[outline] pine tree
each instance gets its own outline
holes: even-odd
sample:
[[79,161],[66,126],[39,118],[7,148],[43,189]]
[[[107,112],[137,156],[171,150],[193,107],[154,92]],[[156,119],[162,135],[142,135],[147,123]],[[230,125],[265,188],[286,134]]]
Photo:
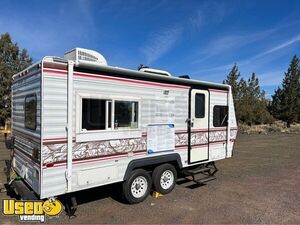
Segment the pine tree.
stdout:
[[249,125],[256,124],[268,123],[272,122],[272,118],[270,114],[267,109],[268,103],[266,99],[265,98],[265,92],[260,88],[259,81],[259,80],[254,72],[248,80],[246,90],[246,99],[245,104],[246,104],[245,108],[247,107],[245,119],[245,122],[249,124]]
[[274,95],[272,95],[272,100],[271,104],[270,109],[271,114],[277,119],[281,119],[281,109],[282,93],[283,93],[281,88],[279,87],[275,90]]
[[19,50],[17,43],[13,43],[11,38],[9,34],[7,33],[0,36],[0,124],[4,123],[6,119],[10,117],[11,109],[11,100],[10,96],[11,92],[11,84],[12,76],[16,73],[26,68],[32,63],[32,59],[28,55],[26,49]]
[[230,72],[227,76],[226,80],[223,81],[223,84],[227,84],[231,86],[232,90],[232,95],[235,102],[235,104],[237,100],[238,102],[239,88],[239,81],[240,73],[237,65],[235,63]]
[[292,59],[289,67],[282,82],[282,86],[277,89],[275,93],[272,97],[273,99],[271,108],[273,113],[277,118],[281,119],[287,123],[287,127],[290,127],[291,124],[299,119],[300,102],[299,85],[300,75],[299,62],[299,58],[295,55]]
[[242,122],[246,121],[246,114],[248,109],[247,102],[247,83],[242,77],[238,83],[239,91],[237,95],[237,103],[235,104],[236,114],[237,120]]
[[265,97],[265,92],[261,89],[259,84],[259,80],[255,74],[256,73],[252,73],[251,77],[246,81],[242,78],[239,83],[239,100],[237,106],[237,117],[239,121],[250,125],[256,124],[271,123],[273,122],[273,118],[267,110],[268,106],[268,102]]

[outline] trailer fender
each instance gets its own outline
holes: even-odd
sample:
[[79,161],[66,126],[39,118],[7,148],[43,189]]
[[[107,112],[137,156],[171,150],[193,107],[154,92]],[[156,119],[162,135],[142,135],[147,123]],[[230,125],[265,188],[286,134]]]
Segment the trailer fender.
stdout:
[[129,178],[132,171],[137,168],[142,168],[148,166],[155,165],[159,165],[165,163],[175,163],[176,166],[180,169],[182,168],[182,164],[180,155],[177,153],[172,153],[174,154],[163,155],[146,158],[132,160],[128,165],[123,179],[124,181],[128,179]]

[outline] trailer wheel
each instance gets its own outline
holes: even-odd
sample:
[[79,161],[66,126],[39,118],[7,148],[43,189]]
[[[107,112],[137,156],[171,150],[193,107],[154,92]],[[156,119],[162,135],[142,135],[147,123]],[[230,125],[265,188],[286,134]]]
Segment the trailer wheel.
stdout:
[[129,178],[123,184],[123,192],[125,199],[129,202],[127,203],[134,204],[139,203],[145,200],[148,196],[149,195],[152,184],[151,176],[150,176],[148,172],[142,169],[135,169],[131,174]]
[[158,192],[162,194],[167,194],[171,192],[174,188],[176,183],[177,177],[177,172],[174,166],[170,164],[164,164],[155,168],[153,172],[152,177],[154,189]]

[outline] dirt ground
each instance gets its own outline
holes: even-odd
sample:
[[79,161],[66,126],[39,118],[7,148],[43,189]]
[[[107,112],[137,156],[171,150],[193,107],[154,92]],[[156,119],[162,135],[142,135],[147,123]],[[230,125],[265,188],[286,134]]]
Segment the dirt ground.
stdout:
[[[140,224],[155,224],[162,223],[173,224],[202,223],[219,224],[223,223],[238,224],[259,224],[263,223],[290,224],[300,224],[300,134],[272,134],[270,135],[239,135],[235,147],[233,158],[220,161],[216,163],[219,171],[216,175],[217,179],[204,186],[194,189],[187,188],[188,184],[178,184],[173,192],[167,195],[156,199],[150,196],[142,203],[135,205],[128,205],[121,202],[115,193],[118,186],[107,186],[78,193],[79,207],[75,218],[70,219],[63,213],[57,218],[48,219],[46,223],[73,224],[102,224],[106,223],[113,224],[121,223]],[[4,165],[3,161],[8,155],[8,151],[4,149],[4,144],[0,142],[0,166]],[[11,224],[19,221],[14,217],[6,217],[0,216],[0,224]],[[0,198],[7,198],[6,193],[1,193]],[[4,177],[1,173],[0,177],[2,184]]]

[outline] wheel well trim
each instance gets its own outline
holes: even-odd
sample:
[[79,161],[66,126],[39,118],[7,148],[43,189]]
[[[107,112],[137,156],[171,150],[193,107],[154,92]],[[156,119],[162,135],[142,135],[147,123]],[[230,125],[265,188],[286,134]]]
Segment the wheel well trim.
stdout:
[[130,161],[128,165],[125,173],[123,179],[124,181],[128,179],[130,175],[133,170],[138,168],[142,168],[146,166],[161,164],[166,163],[176,162],[177,165],[180,170],[183,166],[182,165],[181,157],[178,153],[174,153],[172,154],[171,154],[156,156],[138,159],[133,159],[135,160]]

